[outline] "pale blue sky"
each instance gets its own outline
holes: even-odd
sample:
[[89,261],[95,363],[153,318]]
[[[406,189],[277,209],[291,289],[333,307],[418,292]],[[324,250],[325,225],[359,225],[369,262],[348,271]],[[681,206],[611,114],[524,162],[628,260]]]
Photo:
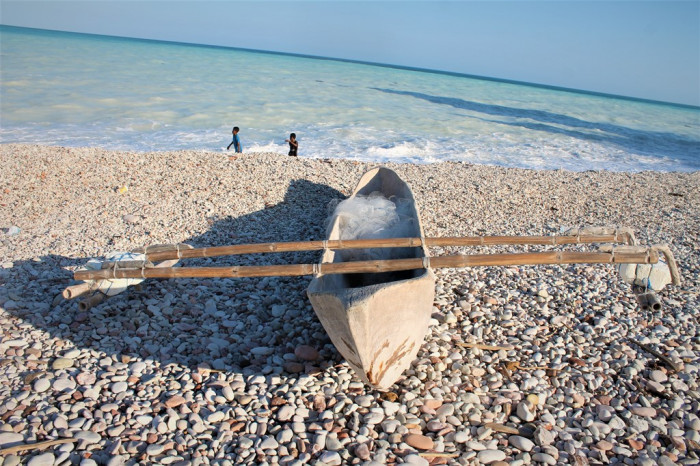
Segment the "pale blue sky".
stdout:
[[8,25],[217,45],[333,57],[448,71],[700,106],[700,0],[680,1],[400,1],[367,2],[349,1],[112,1],[108,0],[68,1],[0,0],[0,23]]

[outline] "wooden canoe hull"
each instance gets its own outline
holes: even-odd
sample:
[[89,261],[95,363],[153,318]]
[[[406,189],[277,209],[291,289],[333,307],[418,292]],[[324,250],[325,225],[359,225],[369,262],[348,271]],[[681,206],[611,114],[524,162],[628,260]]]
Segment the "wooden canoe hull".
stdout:
[[[399,273],[373,274],[369,284],[357,286],[357,276],[343,275],[321,275],[314,277],[307,292],[315,312],[335,346],[362,380],[377,389],[388,389],[410,365],[415,358],[428,330],[435,289],[435,276],[429,268]],[[410,188],[392,171],[384,168],[379,168],[370,171],[362,177],[353,195],[367,195],[376,191],[382,192],[387,198],[393,196],[410,201],[416,230],[410,233],[423,238],[423,231]],[[422,257],[428,253],[424,247],[401,248],[400,254],[405,257]],[[321,262],[332,262],[341,260],[333,250],[325,250]],[[331,228],[329,239],[339,239],[338,224]]]

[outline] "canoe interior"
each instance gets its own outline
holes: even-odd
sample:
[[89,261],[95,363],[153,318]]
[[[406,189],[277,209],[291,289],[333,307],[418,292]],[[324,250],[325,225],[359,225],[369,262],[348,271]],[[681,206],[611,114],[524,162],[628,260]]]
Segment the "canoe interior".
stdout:
[[[410,225],[401,237],[423,237],[422,230],[412,193],[409,187],[391,170],[380,168],[366,173],[359,182],[352,196],[368,196],[374,193],[380,193],[386,198],[395,203],[400,199],[402,202],[402,213],[411,219]],[[337,274],[319,277],[322,282],[319,288],[324,289],[332,289],[355,288],[388,283],[419,278],[427,274],[425,269],[367,274]],[[385,250],[386,259],[417,258],[426,256],[426,250],[422,247],[415,247],[411,248],[393,248]],[[324,252],[321,262],[343,262],[344,251],[329,250]],[[337,219],[331,229],[328,239],[333,240],[341,239],[342,226]]]

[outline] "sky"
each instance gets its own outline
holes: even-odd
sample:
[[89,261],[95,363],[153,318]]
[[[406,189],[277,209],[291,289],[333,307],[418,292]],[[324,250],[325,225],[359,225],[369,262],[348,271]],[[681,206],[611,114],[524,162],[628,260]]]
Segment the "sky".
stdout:
[[0,0],[0,23],[7,25],[225,46],[338,58],[454,72],[654,100],[700,106],[700,0],[676,1],[567,1],[439,1],[250,1],[96,0],[72,1]]

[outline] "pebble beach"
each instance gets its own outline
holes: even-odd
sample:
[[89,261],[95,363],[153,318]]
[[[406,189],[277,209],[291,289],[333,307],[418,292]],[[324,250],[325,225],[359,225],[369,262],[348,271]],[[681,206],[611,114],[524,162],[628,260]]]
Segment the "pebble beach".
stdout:
[[[630,288],[611,265],[528,266],[439,269],[430,330],[411,368],[387,391],[379,392],[361,383],[327,337],[305,294],[311,277],[148,280],[87,310],[60,295],[77,267],[114,251],[131,251],[146,245],[184,243],[197,247],[262,242],[324,239],[329,204],[350,194],[363,173],[377,164],[339,159],[294,158],[279,154],[186,151],[142,153],[29,145],[0,144],[0,465],[242,464],[279,465],[401,464],[502,465],[700,464],[700,173],[531,170],[451,162],[428,164],[382,164],[396,171],[412,188],[427,236],[508,235],[554,235],[571,226],[617,226],[633,228],[640,244],[669,244],[678,262],[683,283],[658,292],[663,310],[641,310]],[[319,261],[319,252],[293,253],[187,260],[187,266],[311,263]],[[431,254],[536,251],[550,248],[504,246],[487,248],[431,248]],[[594,246],[567,246],[564,250],[593,250]]]

